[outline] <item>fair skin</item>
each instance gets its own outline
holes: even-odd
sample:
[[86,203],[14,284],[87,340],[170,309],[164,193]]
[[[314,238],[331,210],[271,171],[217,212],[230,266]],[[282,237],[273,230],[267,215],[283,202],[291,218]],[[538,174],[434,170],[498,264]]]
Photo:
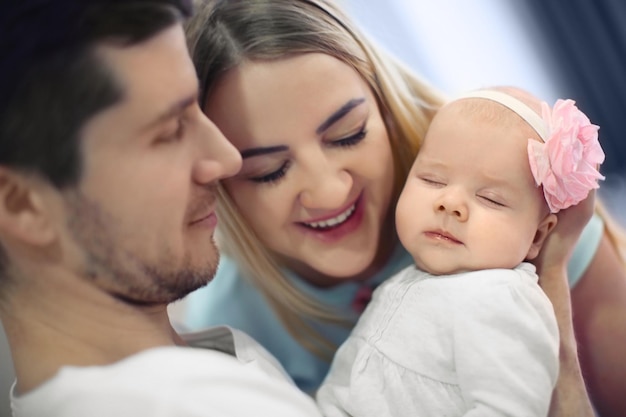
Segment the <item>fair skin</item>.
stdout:
[[593,212],[595,195],[592,191],[589,197],[575,207],[560,212],[558,223],[554,231],[546,241],[535,262],[540,272],[540,284],[543,290],[551,300],[559,300],[559,302],[553,302],[559,330],[560,342],[559,360],[560,364],[558,381],[553,393],[549,416],[575,416],[586,417],[595,416],[586,389],[578,358],[578,348],[571,319],[572,315],[572,305],[570,301],[569,285],[566,279],[567,261],[570,257],[580,233],[575,226],[581,219],[589,219]]
[[180,340],[170,326],[166,308],[168,303],[207,283],[213,276],[218,260],[213,234],[217,221],[215,215],[215,187],[218,179],[236,173],[240,167],[240,156],[210,121],[204,117],[197,103],[197,82],[194,68],[187,54],[182,27],[176,25],[139,44],[127,47],[101,46],[97,51],[109,66],[125,92],[121,101],[91,118],[82,131],[83,174],[77,185],[61,191],[37,176],[28,176],[4,167],[0,168],[0,237],[10,259],[13,281],[1,310],[2,318],[11,346],[20,394],[32,390],[54,375],[62,365],[106,365],[151,347],[177,344]]
[[380,230],[392,230],[389,216],[393,184],[393,165],[387,133],[375,100],[367,85],[354,70],[339,60],[324,54],[305,54],[290,59],[268,62],[246,62],[225,75],[206,103],[205,112],[243,154],[243,166],[239,175],[224,182],[238,207],[267,247],[279,256],[285,264],[315,284],[321,286],[334,285],[343,281],[367,278],[375,270],[380,242],[391,248],[393,241],[389,233],[383,234]]
[[[387,135],[367,86],[356,72],[334,58],[321,54],[303,54],[269,62],[245,61],[224,74],[203,104],[205,112],[240,151],[258,148],[284,151],[264,155],[260,162],[252,162],[262,156],[245,156],[241,175],[224,183],[231,197],[254,231],[284,264],[312,284],[327,287],[351,280],[366,280],[382,267],[397,243],[391,205],[392,171],[393,162],[388,150],[389,145],[381,142]],[[585,203],[560,213],[558,224],[550,235],[537,259],[542,285],[555,304],[568,304],[557,312],[562,340],[573,341],[569,300],[565,269],[567,260],[583,225],[592,214],[593,194]],[[566,343],[562,348],[561,370],[551,412],[553,416],[592,416],[578,366],[575,343]],[[367,141],[344,149],[325,145],[324,137],[316,133],[317,128],[344,106],[365,97],[367,106]],[[356,194],[368,195],[365,221],[345,235],[339,226],[339,237],[322,238],[324,233],[304,233],[301,222],[325,220],[343,212],[353,201],[351,187],[356,187]],[[353,110],[346,117],[347,127],[341,121],[337,123],[338,132],[331,140],[337,140],[355,135],[363,124],[363,118],[351,119]],[[278,178],[276,183],[259,183],[258,178]],[[374,151],[361,154],[361,147],[365,148],[378,143]],[[359,233],[359,239],[351,239],[350,235]]]
[[[468,114],[464,107],[471,100],[460,100],[443,107],[434,118],[399,199],[396,210],[396,223],[400,240],[405,248],[410,252],[419,268],[435,275],[450,274],[491,268],[515,268],[522,260],[536,258],[545,238],[556,224],[556,215],[549,213],[541,189],[536,186],[530,171],[526,149],[527,138],[537,135],[520,121],[506,124],[484,120],[480,115]],[[481,100],[485,110],[502,113],[504,117],[512,119],[518,117],[497,103]]]
[[577,285],[571,292],[571,300],[574,313],[574,325],[576,337],[580,345],[579,349],[581,364],[588,388],[593,397],[597,409],[602,416],[619,417],[626,408],[626,398],[623,394],[623,380],[626,372],[621,348],[622,344],[616,341],[626,340],[626,277],[623,271],[623,263],[616,250],[605,236],[590,266]]

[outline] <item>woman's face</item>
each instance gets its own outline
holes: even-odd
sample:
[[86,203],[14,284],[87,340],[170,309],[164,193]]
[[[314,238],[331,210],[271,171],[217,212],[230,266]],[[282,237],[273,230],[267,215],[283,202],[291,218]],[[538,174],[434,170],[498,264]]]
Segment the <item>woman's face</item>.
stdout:
[[375,99],[368,86],[354,69],[339,60],[324,54],[310,53],[275,61],[246,62],[225,75],[205,104],[205,112],[242,154],[244,166],[238,175],[225,181],[224,185],[238,208],[265,245],[290,267],[310,281],[322,285],[329,285],[337,281],[362,276],[372,264],[377,254],[382,230],[393,231],[389,213],[393,187],[393,162],[388,136]]

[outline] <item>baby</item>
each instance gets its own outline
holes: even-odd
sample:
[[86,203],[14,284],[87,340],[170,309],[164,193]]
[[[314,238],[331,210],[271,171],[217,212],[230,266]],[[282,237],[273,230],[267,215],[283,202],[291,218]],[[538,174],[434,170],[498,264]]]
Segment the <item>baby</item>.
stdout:
[[338,350],[329,373],[316,397],[325,416],[546,416],[558,374],[558,329],[552,305],[538,284],[535,267],[526,261],[534,259],[557,222],[557,212],[585,199],[603,177],[597,169],[605,156],[598,142],[597,127],[569,100],[558,100],[553,108],[527,93],[511,87],[474,91],[445,104],[434,118],[402,192],[396,210],[396,228],[401,242],[416,262],[381,285],[346,342]]

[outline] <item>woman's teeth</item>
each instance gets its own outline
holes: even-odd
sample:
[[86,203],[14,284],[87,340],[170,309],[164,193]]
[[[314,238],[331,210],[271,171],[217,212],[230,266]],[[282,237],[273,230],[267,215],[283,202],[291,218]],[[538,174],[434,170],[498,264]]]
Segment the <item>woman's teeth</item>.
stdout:
[[353,205],[344,212],[333,218],[322,221],[317,222],[305,223],[304,224],[310,227],[318,229],[321,228],[327,228],[339,225],[346,221],[351,215],[355,209],[355,205]]

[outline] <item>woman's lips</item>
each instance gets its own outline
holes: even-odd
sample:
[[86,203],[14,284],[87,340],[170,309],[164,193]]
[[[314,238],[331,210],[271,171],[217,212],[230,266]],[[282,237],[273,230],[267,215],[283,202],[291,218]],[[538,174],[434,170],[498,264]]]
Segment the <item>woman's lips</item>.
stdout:
[[334,227],[339,226],[348,220],[356,209],[356,203],[350,206],[345,210],[339,213],[338,215],[330,217],[328,215],[326,218],[314,221],[308,222],[303,222],[304,226],[310,227],[314,229],[328,229]]
[[361,226],[364,215],[365,208],[364,199],[362,195],[352,204],[348,206],[342,211],[337,211],[335,217],[326,216],[325,220],[314,222],[299,222],[297,223],[304,232],[316,238],[329,242],[333,242],[339,240],[355,231]]

